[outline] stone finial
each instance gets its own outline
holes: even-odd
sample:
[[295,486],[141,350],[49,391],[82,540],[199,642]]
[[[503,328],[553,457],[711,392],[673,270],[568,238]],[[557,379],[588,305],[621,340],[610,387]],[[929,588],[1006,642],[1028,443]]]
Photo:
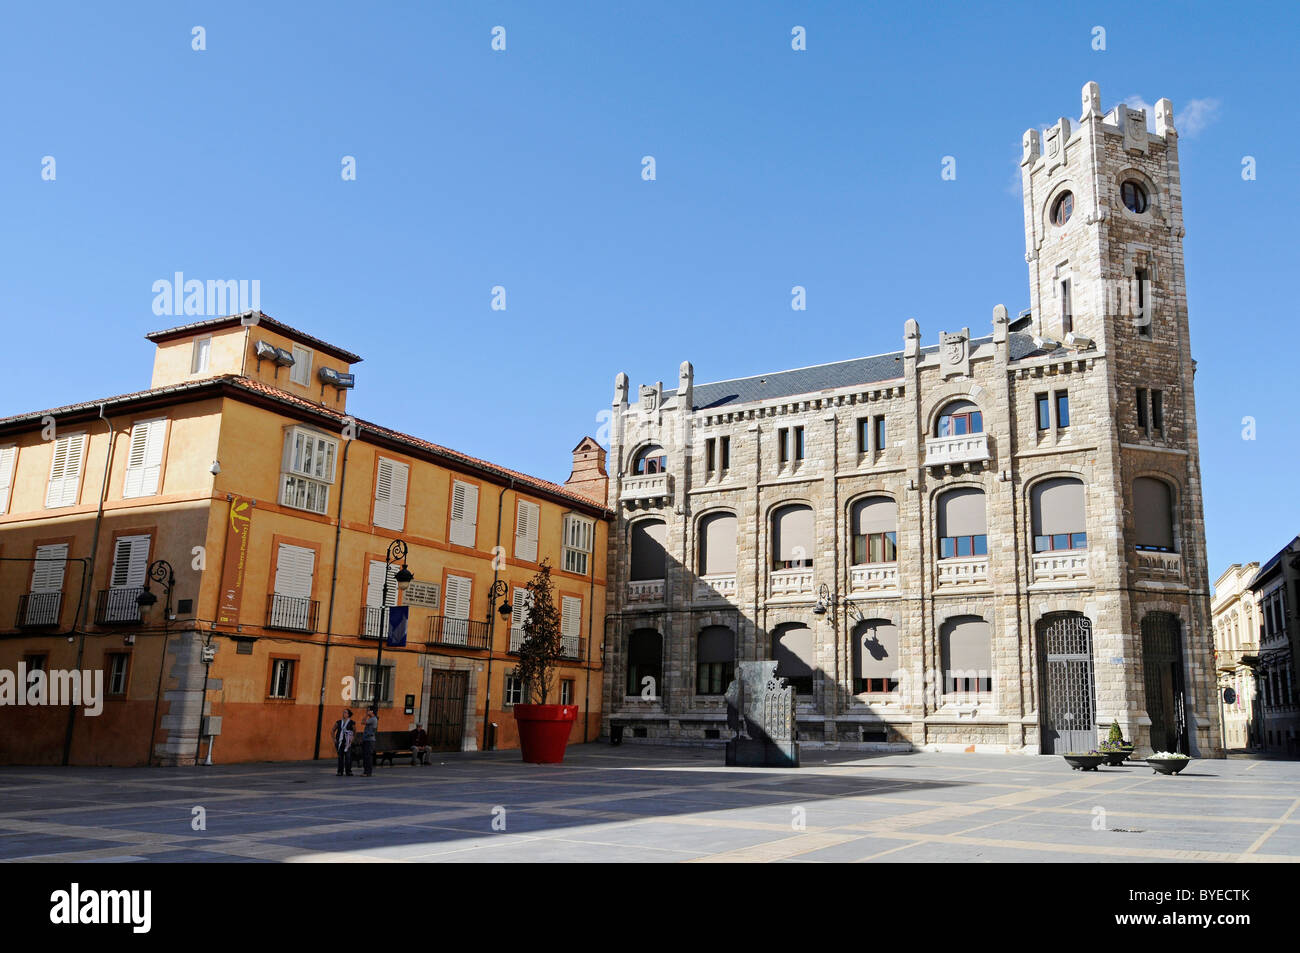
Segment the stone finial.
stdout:
[[992,315],[993,327],[994,328],[993,339],[995,343],[999,343],[1004,342],[1007,338],[1009,319],[1008,311],[1005,305],[999,304],[994,307]]
[[1030,128],[1025,131],[1022,140],[1023,151],[1022,156],[1022,165],[1033,161],[1041,155],[1041,144],[1039,131],[1035,128]]
[[680,364],[678,392],[681,406],[688,412],[693,409],[693,366],[689,361],[685,361]]
[[1168,98],[1162,98],[1155,104],[1155,124],[1157,134],[1164,136],[1172,133],[1176,135],[1176,130],[1174,124],[1174,113],[1172,103]]
[[629,388],[629,379],[626,373],[621,372],[616,376],[615,383],[615,387],[614,404],[619,405],[626,406],[628,402]]
[[690,386],[693,379],[693,365],[688,361],[683,361],[679,368],[679,382],[681,386]]
[[1101,117],[1101,105],[1099,85],[1095,82],[1090,81],[1082,87],[1082,110],[1081,121],[1085,121],[1092,117]]
[[914,319],[908,319],[905,323],[905,356],[910,357],[915,357],[919,356],[921,334],[918,322]]

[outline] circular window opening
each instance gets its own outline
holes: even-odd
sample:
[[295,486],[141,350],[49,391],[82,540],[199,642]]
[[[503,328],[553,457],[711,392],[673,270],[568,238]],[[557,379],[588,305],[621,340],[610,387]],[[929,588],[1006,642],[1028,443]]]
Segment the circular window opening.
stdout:
[[1148,194],[1141,184],[1133,180],[1126,180],[1121,187],[1121,195],[1124,206],[1134,213],[1144,213],[1148,207]]
[[1054,225],[1060,226],[1065,224],[1069,219],[1072,213],[1073,207],[1073,197],[1072,192],[1067,191],[1058,198],[1053,205],[1051,211],[1051,220]]

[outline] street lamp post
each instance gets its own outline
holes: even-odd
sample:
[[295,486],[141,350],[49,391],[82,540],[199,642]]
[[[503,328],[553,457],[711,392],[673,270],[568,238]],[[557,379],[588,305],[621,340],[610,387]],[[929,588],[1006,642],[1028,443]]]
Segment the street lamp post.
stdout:
[[[162,647],[149,746],[146,763],[152,766],[163,675],[169,638],[169,623],[172,612],[171,600],[175,580],[173,568],[166,560],[159,559],[151,563],[147,571],[144,585],[136,600],[142,615],[157,602],[157,596],[152,592],[149,584],[151,579],[162,586],[166,595],[164,610]],[[206,677],[201,697],[200,719],[206,696]]]
[[382,683],[382,655],[388,632],[388,610],[387,595],[389,584],[389,571],[392,565],[400,560],[402,564],[400,569],[393,577],[399,592],[403,592],[414,577],[406,566],[407,544],[402,540],[396,539],[388,546],[381,600],[381,623],[377,651],[376,669],[373,682],[371,705],[375,710],[377,717]]
[[[494,646],[495,615],[499,612],[503,619],[508,618],[512,610],[509,602],[504,600],[509,590],[509,585],[503,580],[495,578],[489,590],[488,631],[488,664],[486,676],[484,729],[483,738],[484,749],[489,750],[489,738],[491,683]],[[503,600],[498,611],[495,603],[499,597]]]

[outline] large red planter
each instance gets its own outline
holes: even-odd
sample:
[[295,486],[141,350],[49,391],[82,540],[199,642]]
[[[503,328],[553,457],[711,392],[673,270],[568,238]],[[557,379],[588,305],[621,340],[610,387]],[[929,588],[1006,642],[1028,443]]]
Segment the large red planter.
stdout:
[[529,763],[561,763],[563,759],[572,725],[578,715],[578,705],[557,705],[515,704],[513,709],[519,732],[522,761]]

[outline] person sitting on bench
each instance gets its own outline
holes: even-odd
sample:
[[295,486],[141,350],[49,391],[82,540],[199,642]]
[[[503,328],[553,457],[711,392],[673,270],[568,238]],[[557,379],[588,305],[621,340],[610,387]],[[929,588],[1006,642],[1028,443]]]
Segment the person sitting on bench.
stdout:
[[418,726],[413,733],[411,742],[412,758],[411,762],[413,767],[418,761],[421,765],[430,763],[431,748],[428,743],[428,736],[423,726]]

